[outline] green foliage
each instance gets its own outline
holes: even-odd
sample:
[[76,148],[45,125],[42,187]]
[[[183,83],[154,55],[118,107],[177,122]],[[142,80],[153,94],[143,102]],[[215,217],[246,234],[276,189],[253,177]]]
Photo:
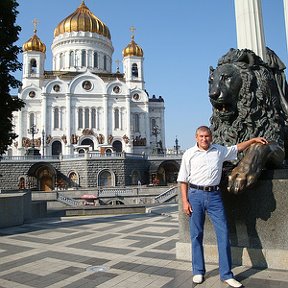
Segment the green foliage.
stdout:
[[12,144],[12,142],[17,136],[13,131],[13,112],[19,110],[24,106],[24,102],[17,97],[11,97],[10,92],[10,88],[17,88],[21,86],[21,82],[16,79],[11,73],[12,73],[19,69],[21,70],[23,66],[19,62],[17,58],[18,53],[21,52],[21,48],[13,44],[18,40],[19,31],[20,33],[21,28],[15,24],[18,12],[17,10],[18,4],[16,0],[1,0],[0,3],[0,76],[0,156],[7,151],[8,146]]

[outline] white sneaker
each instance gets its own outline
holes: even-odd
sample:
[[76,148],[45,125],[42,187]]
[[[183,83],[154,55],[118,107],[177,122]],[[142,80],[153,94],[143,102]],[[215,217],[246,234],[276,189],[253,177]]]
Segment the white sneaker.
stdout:
[[228,279],[224,280],[225,283],[229,285],[229,286],[234,288],[238,288],[243,286],[242,283],[241,283],[235,279],[233,278]]
[[204,279],[203,275],[199,274],[193,276],[193,281],[192,279],[193,283],[197,284],[201,284],[204,280]]

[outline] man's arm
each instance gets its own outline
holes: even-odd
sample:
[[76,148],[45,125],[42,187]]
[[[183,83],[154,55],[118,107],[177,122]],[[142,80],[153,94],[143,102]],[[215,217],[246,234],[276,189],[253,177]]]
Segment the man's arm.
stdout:
[[188,200],[188,183],[184,182],[180,182],[180,187],[182,202],[183,209],[184,213],[190,216],[192,212],[192,208]]
[[257,138],[252,138],[248,140],[237,144],[237,148],[239,152],[242,152],[243,151],[251,145],[255,143],[267,144],[268,142],[265,138],[261,137],[255,137]]

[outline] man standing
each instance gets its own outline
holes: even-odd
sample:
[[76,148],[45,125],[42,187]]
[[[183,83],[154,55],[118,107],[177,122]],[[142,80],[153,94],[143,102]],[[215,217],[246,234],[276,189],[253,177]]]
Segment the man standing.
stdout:
[[219,185],[221,179],[223,162],[237,160],[237,153],[243,151],[254,143],[268,144],[267,140],[261,137],[251,139],[247,141],[228,147],[212,144],[212,134],[210,129],[206,126],[200,126],[196,131],[196,145],[186,151],[183,155],[177,181],[180,182],[180,187],[184,213],[190,216],[190,231],[192,246],[192,256],[193,282],[199,284],[204,281],[205,269],[203,246],[203,234],[205,215],[207,213],[213,225],[216,234],[218,249],[220,279],[232,287],[242,287],[242,284],[235,279],[231,270],[232,266],[228,227],[220,190]]

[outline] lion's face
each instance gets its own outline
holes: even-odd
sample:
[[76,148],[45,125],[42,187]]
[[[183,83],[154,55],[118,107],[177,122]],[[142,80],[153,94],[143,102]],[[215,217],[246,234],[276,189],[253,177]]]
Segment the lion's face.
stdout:
[[239,92],[242,86],[242,80],[239,69],[235,65],[231,64],[223,64],[214,69],[210,66],[209,89],[209,95],[210,101],[218,116],[222,122],[231,122],[238,116],[237,109],[237,104]]

